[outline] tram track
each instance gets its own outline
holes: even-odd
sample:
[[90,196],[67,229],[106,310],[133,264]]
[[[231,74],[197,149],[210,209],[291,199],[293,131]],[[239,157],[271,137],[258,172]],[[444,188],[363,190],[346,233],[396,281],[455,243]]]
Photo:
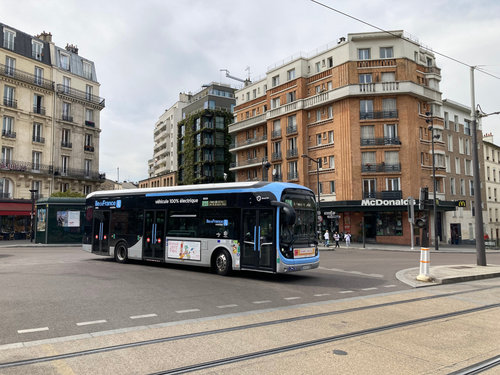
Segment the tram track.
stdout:
[[489,370],[499,365],[500,365],[500,355],[496,356],[467,367],[463,369],[455,371],[448,375],[471,375],[478,374],[485,371]]
[[[455,296],[478,291],[473,289],[465,291],[454,292],[382,303],[339,310],[275,320],[206,331],[134,342],[68,353],[21,360],[10,362],[0,363],[0,369],[10,368],[79,357],[125,349],[201,337],[269,326],[294,322],[374,309]],[[180,374],[223,365],[286,352],[346,339],[409,326],[458,316],[482,311],[500,307],[500,303],[496,303],[463,310],[400,322],[362,330],[303,342],[299,343],[227,358],[160,372],[153,374]],[[486,288],[486,289],[495,289],[499,287]]]

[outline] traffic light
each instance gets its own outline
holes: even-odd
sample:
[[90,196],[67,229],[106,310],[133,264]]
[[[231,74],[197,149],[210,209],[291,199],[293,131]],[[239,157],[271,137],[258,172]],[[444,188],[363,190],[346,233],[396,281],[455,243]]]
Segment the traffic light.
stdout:
[[422,187],[420,188],[419,201],[419,210],[423,210],[425,201],[428,199],[428,187]]
[[417,219],[416,220],[416,226],[420,228],[422,228],[426,227],[427,221],[428,220],[424,217],[422,217]]

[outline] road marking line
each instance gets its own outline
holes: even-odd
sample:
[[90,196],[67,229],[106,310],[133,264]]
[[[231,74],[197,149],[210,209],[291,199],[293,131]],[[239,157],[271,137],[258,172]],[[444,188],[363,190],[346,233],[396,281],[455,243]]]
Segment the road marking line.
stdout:
[[181,314],[183,313],[198,312],[201,310],[199,309],[187,309],[185,310],[179,310],[175,312]]
[[366,291],[375,290],[379,289],[375,287],[372,287],[368,288],[364,288],[360,290]]
[[87,325],[100,324],[108,322],[105,320],[97,320],[95,321],[91,321],[76,323],[77,326],[83,326]]
[[218,306],[216,307],[222,309],[227,308],[238,307],[238,305],[236,304],[227,304],[229,305],[224,305]]
[[345,290],[347,291],[340,291],[339,293],[345,294],[346,293],[353,293],[353,291],[349,290]]
[[327,270],[330,271],[339,272],[357,275],[364,276],[379,278],[383,278],[384,276],[380,274],[374,274],[376,273],[369,274],[358,271],[351,271],[335,268],[331,268],[321,267],[320,265],[319,269]]
[[157,317],[157,314],[143,314],[145,315],[130,316],[130,319],[139,319],[144,318]]
[[254,304],[260,304],[269,303],[272,301],[268,300],[263,300],[259,301],[255,301],[251,302]]
[[329,296],[331,294],[327,293],[323,293],[325,294],[314,294],[315,297]]
[[16,331],[20,334],[27,333],[39,332],[43,331],[47,331],[50,329],[47,327],[40,327],[42,328],[25,329]]
[[395,287],[397,286],[392,284],[390,285],[386,285],[383,287],[388,288]]
[[287,297],[283,299],[287,300],[294,300],[302,298],[300,297]]

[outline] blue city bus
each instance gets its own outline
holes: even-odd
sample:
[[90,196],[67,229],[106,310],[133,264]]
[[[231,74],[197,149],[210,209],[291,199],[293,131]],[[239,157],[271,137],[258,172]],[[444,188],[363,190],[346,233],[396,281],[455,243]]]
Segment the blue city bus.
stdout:
[[297,184],[268,182],[248,182],[244,183],[229,183],[104,191],[97,191],[87,195],[83,243],[83,250],[96,254],[113,257],[117,262],[124,263],[129,259],[211,267],[217,274],[225,275],[234,270],[251,270],[274,273],[281,273],[312,269],[319,266],[318,240],[316,235],[317,221],[315,196],[311,190]]

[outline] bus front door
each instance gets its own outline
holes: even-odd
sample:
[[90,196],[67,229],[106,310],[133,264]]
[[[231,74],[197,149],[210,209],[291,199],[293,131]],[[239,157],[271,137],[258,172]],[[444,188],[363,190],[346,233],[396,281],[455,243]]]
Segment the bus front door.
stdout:
[[143,258],[148,259],[152,259],[165,260],[165,246],[164,242],[165,238],[165,225],[166,211],[151,210],[149,211],[145,211],[144,222],[143,252]]
[[94,210],[93,227],[92,253],[101,254],[109,254],[109,233],[110,211],[102,211]]
[[241,255],[241,266],[244,268],[255,268],[267,270],[274,270],[276,261],[274,242],[274,224],[274,211],[271,209],[265,209],[251,210],[243,210],[243,243]]

